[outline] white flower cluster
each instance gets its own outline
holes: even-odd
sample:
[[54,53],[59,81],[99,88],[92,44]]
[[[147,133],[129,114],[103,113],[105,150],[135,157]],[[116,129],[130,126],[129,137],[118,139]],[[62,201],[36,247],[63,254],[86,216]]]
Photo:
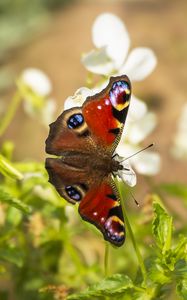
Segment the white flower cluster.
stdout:
[[[155,68],[157,61],[155,55],[151,49],[143,47],[135,48],[128,54],[130,46],[130,39],[126,27],[118,17],[110,13],[105,13],[98,16],[95,21],[92,28],[92,38],[95,49],[86,54],[83,55],[82,62],[86,69],[91,72],[96,74],[103,75],[108,79],[112,76],[115,76],[125,74],[129,77],[131,81],[139,81],[145,79]],[[142,148],[141,144],[146,137],[152,132],[156,125],[156,117],[154,113],[148,111],[147,104],[133,95],[132,94],[131,102],[124,132],[122,136],[121,141],[117,148],[117,153],[123,157],[127,157],[138,151]],[[131,158],[131,163],[137,172],[146,175],[154,175],[160,171],[160,156],[155,152],[148,150]],[[109,80],[105,80],[102,84],[96,86],[91,90],[85,87],[83,87],[77,90],[74,96],[67,98],[64,105],[66,109],[76,106],[81,106],[86,99],[87,96],[90,96],[103,89],[107,84]],[[121,176],[131,186],[136,185],[136,177],[134,172],[129,165],[128,161],[125,161],[123,166],[130,170]]]

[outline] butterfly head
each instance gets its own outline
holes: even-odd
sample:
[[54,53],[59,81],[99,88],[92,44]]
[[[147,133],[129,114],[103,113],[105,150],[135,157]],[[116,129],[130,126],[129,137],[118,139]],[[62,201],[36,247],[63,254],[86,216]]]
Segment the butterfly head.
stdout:
[[130,186],[134,186],[136,183],[136,175],[134,171],[131,167],[128,161],[129,160],[124,160],[124,158],[120,156],[116,153],[113,156],[113,162],[114,168],[112,172],[114,176],[118,176],[124,183]]

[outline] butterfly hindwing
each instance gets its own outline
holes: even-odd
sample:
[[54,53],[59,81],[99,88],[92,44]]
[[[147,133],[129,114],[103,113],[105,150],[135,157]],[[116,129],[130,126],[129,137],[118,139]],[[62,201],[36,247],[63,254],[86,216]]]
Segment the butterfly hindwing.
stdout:
[[83,168],[77,168],[65,162],[61,159],[55,158],[48,158],[47,157],[45,166],[48,172],[49,176],[49,182],[53,184],[60,195],[62,197],[72,204],[74,204],[81,201],[85,195],[88,189],[88,187],[90,183],[86,170]]
[[125,238],[125,230],[121,206],[119,202],[119,198],[115,184],[111,177],[101,179],[88,176],[85,168],[81,169],[73,167],[57,158],[46,158],[46,166],[49,176],[49,181],[53,184],[60,195],[72,204],[79,203],[79,213],[84,220],[93,224],[102,232],[105,239],[106,240],[117,246],[121,246],[124,242]]
[[119,198],[115,184],[111,177],[109,177],[102,182],[99,186],[92,186],[80,203],[79,208],[79,212],[81,216],[84,220],[89,222],[93,224],[103,233],[104,239],[117,246],[121,246],[125,240],[125,230],[123,217],[122,210],[119,200]]

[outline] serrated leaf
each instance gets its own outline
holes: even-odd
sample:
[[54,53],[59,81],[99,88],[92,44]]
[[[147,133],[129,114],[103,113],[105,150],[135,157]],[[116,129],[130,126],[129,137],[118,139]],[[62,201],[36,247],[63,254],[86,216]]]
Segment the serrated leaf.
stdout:
[[31,212],[31,208],[20,200],[14,197],[5,191],[4,190],[1,186],[0,189],[0,202],[2,202],[12,206],[20,210],[24,213],[28,213],[27,214]]
[[19,250],[21,249],[15,248],[10,248],[6,247],[6,249],[4,248],[0,248],[0,260],[7,261],[14,264],[19,267],[22,267],[23,265],[23,253]]
[[162,284],[162,285],[167,284],[172,281],[172,280],[173,279],[168,276],[169,275],[161,264],[156,260],[158,259],[154,259],[151,264],[150,268],[149,269],[149,280],[150,278],[152,282]]
[[0,174],[1,172],[4,176],[19,180],[23,179],[23,175],[15,168],[11,162],[2,155],[0,153]]
[[160,201],[158,197],[156,196],[154,196],[153,206],[154,212],[154,217],[152,225],[152,231],[155,238],[158,246],[161,250],[163,254],[167,252],[166,251],[170,250],[171,246],[172,228],[172,217],[168,215],[168,214],[161,204],[159,203]]
[[133,288],[133,284],[131,280],[128,276],[120,274],[116,274],[112,276],[104,279],[100,282],[91,286],[86,290],[82,292],[70,296],[69,295],[67,299],[74,299],[78,300],[79,299],[92,299],[89,297],[95,297],[110,296],[114,297],[114,296],[122,293],[129,288]]

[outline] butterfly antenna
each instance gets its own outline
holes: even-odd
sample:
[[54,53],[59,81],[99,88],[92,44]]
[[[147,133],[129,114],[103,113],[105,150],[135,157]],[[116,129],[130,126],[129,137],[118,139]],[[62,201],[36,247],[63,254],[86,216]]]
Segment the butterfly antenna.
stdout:
[[129,188],[129,191],[135,203],[138,207],[140,206],[138,202],[135,198],[133,194]]
[[144,151],[153,146],[154,146],[154,143],[151,143],[151,144],[142,149],[138,151],[126,158],[122,160],[122,162],[140,153]]

